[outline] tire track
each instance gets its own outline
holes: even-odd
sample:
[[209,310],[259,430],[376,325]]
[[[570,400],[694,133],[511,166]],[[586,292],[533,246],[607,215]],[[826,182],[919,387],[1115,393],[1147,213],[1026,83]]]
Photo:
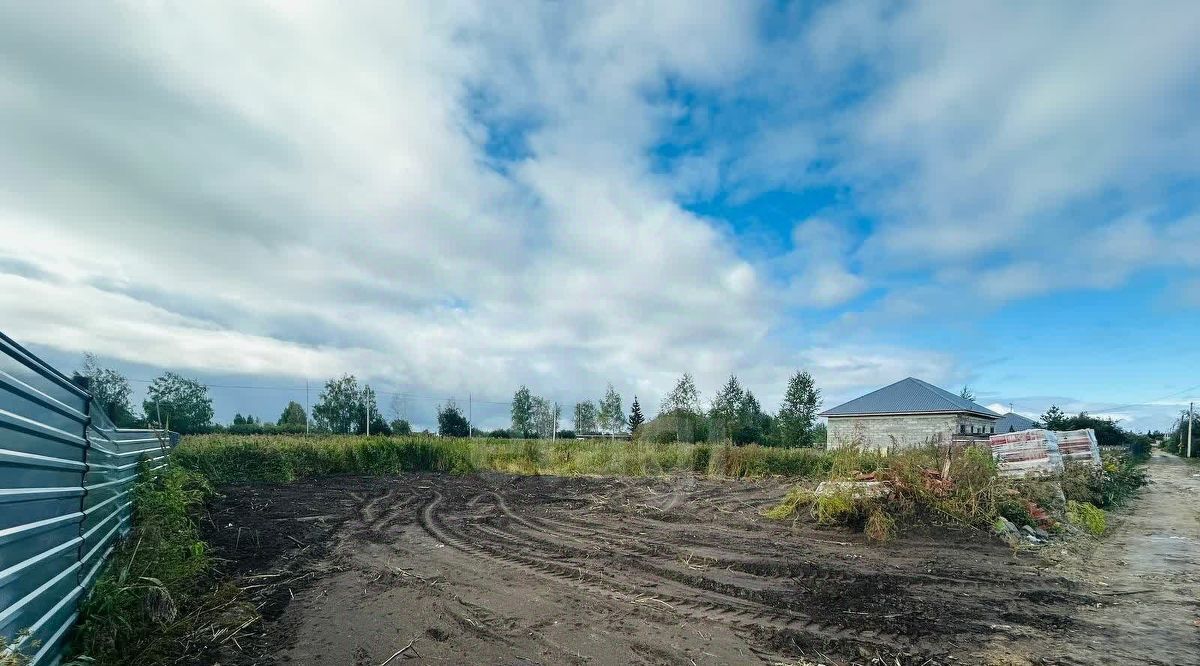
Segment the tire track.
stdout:
[[[522,571],[548,577],[593,595],[625,603],[647,604],[656,602],[685,617],[722,623],[742,630],[781,633],[823,643],[869,644],[883,649],[903,645],[915,648],[924,647],[909,637],[890,633],[858,630],[837,624],[822,624],[798,613],[782,613],[760,604],[751,604],[736,600],[732,603],[727,600],[699,601],[691,597],[709,597],[704,591],[677,585],[688,597],[655,591],[653,595],[646,594],[641,587],[621,582],[576,566],[542,558],[484,540],[477,543],[446,525],[438,516],[437,509],[443,502],[442,493],[435,491],[420,513],[420,526],[432,537],[452,548],[471,555],[486,558]],[[500,508],[507,515],[513,514],[506,504]]]

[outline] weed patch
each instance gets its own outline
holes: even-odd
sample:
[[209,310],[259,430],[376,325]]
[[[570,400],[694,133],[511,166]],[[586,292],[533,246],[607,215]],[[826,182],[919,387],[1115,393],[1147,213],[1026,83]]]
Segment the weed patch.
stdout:
[[154,664],[177,660],[185,637],[199,626],[213,624],[215,607],[229,608],[235,598],[232,591],[209,585],[204,574],[209,570],[210,563],[204,542],[199,538],[196,517],[212,489],[203,477],[173,465],[152,476],[144,468],[133,490],[135,530],[119,544],[82,606],[73,648],[78,662],[88,658],[99,664]]
[[1089,533],[1095,536],[1101,536],[1106,530],[1106,516],[1104,511],[1089,503],[1069,500],[1067,504],[1066,514],[1069,523],[1082,527]]

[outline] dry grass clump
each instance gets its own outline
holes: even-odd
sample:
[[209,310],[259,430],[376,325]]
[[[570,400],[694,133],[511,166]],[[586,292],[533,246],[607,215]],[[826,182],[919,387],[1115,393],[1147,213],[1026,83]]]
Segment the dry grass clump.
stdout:
[[762,514],[776,520],[798,519],[806,515],[820,525],[842,526],[863,531],[873,540],[885,540],[908,525],[945,523],[990,530],[1001,516],[1018,525],[1032,525],[1054,530],[1063,518],[1098,536],[1106,528],[1103,507],[1122,502],[1145,483],[1145,474],[1135,460],[1122,457],[1106,459],[1102,468],[1071,466],[1061,478],[1024,480],[1000,478],[990,451],[985,445],[956,449],[929,445],[884,456],[851,448],[831,452],[829,480],[841,482],[869,481],[884,482],[888,492],[878,495],[855,491],[853,484],[830,486],[818,493],[798,488],[781,503]]
[[764,513],[767,517],[777,519],[795,518],[802,506],[810,507],[809,515],[820,525],[838,525],[862,530],[873,540],[884,540],[894,535],[900,526],[917,522],[949,522],[979,527],[990,526],[998,512],[1005,490],[989,451],[973,447],[957,450],[931,446],[896,453],[886,457],[876,452],[847,448],[833,452],[829,480],[839,482],[872,481],[885,483],[883,492],[867,492],[865,487],[857,489],[852,485],[840,485],[827,488],[804,503],[805,493],[790,495],[784,502]]

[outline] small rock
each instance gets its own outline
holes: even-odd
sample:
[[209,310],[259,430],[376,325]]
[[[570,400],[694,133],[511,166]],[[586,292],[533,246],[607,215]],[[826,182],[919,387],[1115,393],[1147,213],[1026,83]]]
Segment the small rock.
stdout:
[[1049,540],[1050,534],[1044,529],[1040,527],[1036,527],[1034,531],[1035,535],[1043,540]]
[[1021,530],[1030,536],[1037,536],[1035,531],[1033,527],[1029,525],[1021,525]]

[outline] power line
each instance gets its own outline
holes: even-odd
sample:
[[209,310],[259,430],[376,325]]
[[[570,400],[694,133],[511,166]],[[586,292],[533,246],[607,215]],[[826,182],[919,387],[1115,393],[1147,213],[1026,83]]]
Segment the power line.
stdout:
[[1200,384],[1186,388],[1164,396],[1143,401],[1121,405],[1108,407],[1104,407],[1102,411],[1112,411],[1145,405],[1192,392],[1200,389]]
[[[244,385],[213,384],[201,383],[205,388],[216,389],[261,390],[292,392],[301,392],[308,391],[307,387]],[[400,397],[406,399],[422,400],[436,402],[443,402],[458,399],[454,396],[434,396],[403,392],[375,390],[376,394]],[[502,405],[509,406],[513,401],[498,401],[478,400],[481,404]],[[138,379],[128,379],[128,381],[149,384],[156,380]]]

